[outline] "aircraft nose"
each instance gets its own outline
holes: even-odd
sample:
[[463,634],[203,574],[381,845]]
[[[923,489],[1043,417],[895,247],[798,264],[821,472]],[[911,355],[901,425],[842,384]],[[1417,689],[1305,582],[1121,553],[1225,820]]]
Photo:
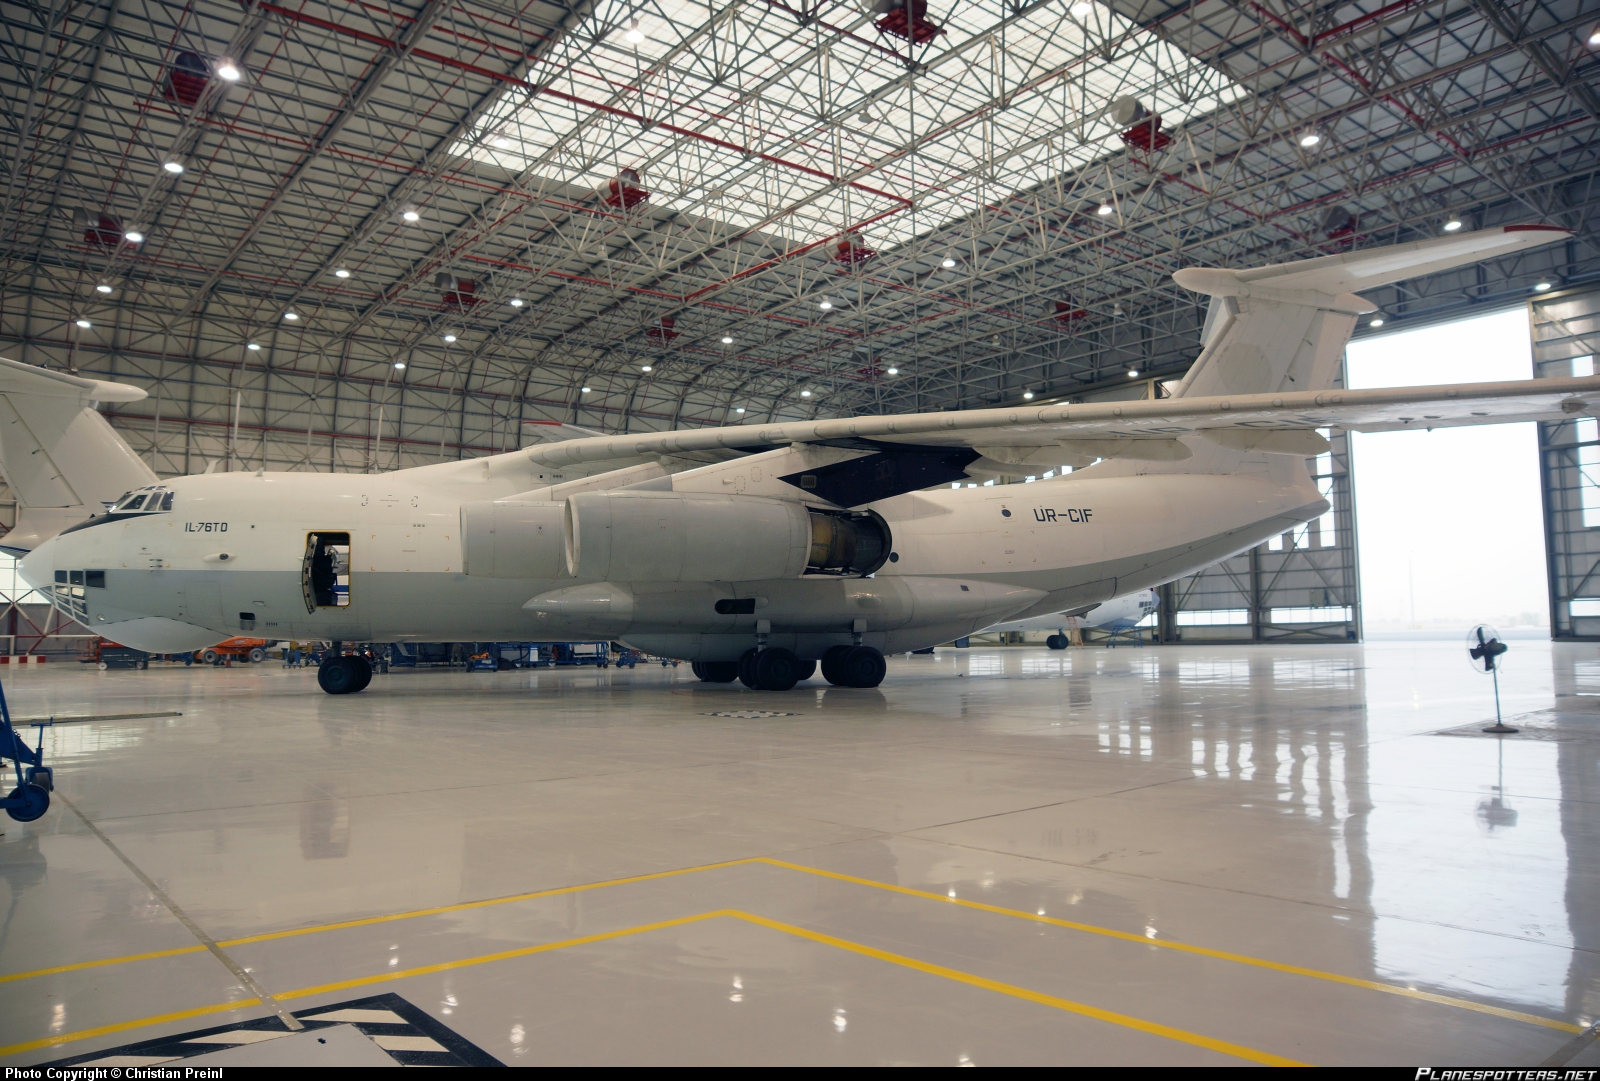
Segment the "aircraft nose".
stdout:
[[17,569],[21,578],[32,588],[47,591],[54,585],[55,556],[59,546],[55,538],[46,541],[18,560]]

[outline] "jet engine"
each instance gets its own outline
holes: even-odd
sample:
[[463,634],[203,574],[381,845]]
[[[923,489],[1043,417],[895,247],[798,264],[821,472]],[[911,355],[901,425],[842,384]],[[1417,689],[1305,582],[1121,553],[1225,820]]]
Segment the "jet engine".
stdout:
[[805,575],[867,576],[877,570],[889,557],[891,538],[888,525],[877,513],[821,511],[783,500],[743,496],[639,491],[604,491],[575,494],[567,500],[563,523],[567,571],[574,577],[630,582],[753,581],[801,577]]

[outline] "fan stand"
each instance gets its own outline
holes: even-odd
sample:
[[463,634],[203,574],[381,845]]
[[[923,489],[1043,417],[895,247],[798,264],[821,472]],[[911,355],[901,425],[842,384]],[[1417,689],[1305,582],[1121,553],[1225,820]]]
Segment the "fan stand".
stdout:
[[1502,721],[1498,687],[1498,665],[1491,668],[1494,684],[1494,693],[1496,709],[1496,725],[1482,729],[1485,733],[1501,735],[1519,733],[1519,729],[1508,726]]

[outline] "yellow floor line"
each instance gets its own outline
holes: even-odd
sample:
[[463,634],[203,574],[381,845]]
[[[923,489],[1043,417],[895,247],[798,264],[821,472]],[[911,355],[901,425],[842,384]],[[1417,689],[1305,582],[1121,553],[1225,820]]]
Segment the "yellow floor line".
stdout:
[[[895,965],[1137,1031],[1159,1036],[1265,1065],[1299,1066],[1305,1063],[1165,1025],[1106,1010],[882,950],[738,910],[724,909],[538,945],[297,989],[273,996],[280,1002],[380,984],[587,945],[718,918],[732,918]],[[257,999],[249,999],[88,1029],[0,1048],[0,1057],[152,1025],[259,1004]]]
[[[753,857],[513,895],[239,937],[218,941],[225,948],[458,912],[754,864],[762,864],[908,896],[1021,919],[1146,946],[1186,953],[1471,1011],[1574,1034],[1583,1031],[1582,1025],[1401,986],[1197,946],[1056,918],[914,888],[895,885],[765,857]],[[0,976],[1,983],[79,970],[204,951],[204,947],[195,946],[70,964]]]
[[1023,919],[1034,923],[1051,925],[1110,938],[1346,985],[1473,1011],[1577,1034],[1584,1030],[1581,1026],[1545,1017],[1396,985],[1167,940],[1152,939],[1145,936],[989,904],[808,867],[770,858],[755,858],[757,862],[961,907]]
[[225,1003],[211,1005],[57,1035],[26,1042],[0,1047],[0,1057],[21,1053],[149,1026],[217,1013],[247,1008],[260,1005],[260,999],[248,998]]
[[1239,1045],[1027,989],[892,953],[755,915],[729,910],[724,914],[823,944],[884,961],[914,970],[1131,1029],[1155,1035],[1262,1064],[1277,1066],[1304,1066],[1308,1064]]

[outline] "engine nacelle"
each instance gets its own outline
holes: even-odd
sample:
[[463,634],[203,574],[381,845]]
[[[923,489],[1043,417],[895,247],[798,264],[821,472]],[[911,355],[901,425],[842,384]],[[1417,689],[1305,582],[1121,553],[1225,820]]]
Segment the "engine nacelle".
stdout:
[[563,521],[566,569],[574,577],[628,582],[751,581],[796,578],[809,574],[868,576],[886,562],[892,541],[887,523],[874,512],[822,512],[782,500],[743,496],[641,491],[605,491],[576,494],[568,499]]
[[561,577],[564,567],[562,540],[563,503],[559,502],[501,500],[461,505],[461,535],[464,573],[474,577],[552,580]]

